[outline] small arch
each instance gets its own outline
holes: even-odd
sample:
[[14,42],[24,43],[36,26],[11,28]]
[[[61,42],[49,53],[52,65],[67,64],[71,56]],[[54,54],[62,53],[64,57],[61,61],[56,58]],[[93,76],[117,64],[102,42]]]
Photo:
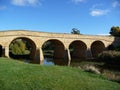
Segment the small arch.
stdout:
[[105,50],[105,46],[103,42],[101,41],[95,41],[91,44],[91,48],[92,56],[93,58],[97,58],[99,53],[103,52]]
[[[36,50],[36,46],[33,40],[30,39],[26,37],[19,37],[14,39],[13,39],[9,45],[9,55],[11,58],[20,59],[29,59],[28,62],[35,63],[37,63],[33,60],[35,59]],[[15,43],[16,43],[17,39],[19,41],[20,40],[24,42],[25,44],[25,52],[22,54],[16,54],[12,53],[11,46],[12,45]],[[17,49],[13,47],[15,50]]]
[[45,51],[46,49],[48,53],[51,54],[52,58],[59,59],[63,59],[65,54],[65,47],[63,43],[59,40],[55,39],[51,39],[49,40],[48,40],[45,42],[44,43],[42,46],[42,49],[44,53],[44,57],[45,55]]
[[69,46],[70,53],[71,57],[71,59],[86,59],[86,56],[87,46],[83,41],[77,40],[75,41],[73,41]]
[[0,57],[2,57],[2,53],[3,53],[2,49],[2,45],[0,45]]

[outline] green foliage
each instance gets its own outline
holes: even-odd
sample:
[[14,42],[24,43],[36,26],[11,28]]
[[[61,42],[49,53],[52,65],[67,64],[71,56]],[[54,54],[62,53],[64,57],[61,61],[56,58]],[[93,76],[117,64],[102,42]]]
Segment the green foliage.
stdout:
[[[118,26],[114,26],[112,27],[111,28],[111,29],[109,33],[113,36],[118,37],[120,37],[120,27]],[[115,46],[111,44],[111,45],[108,46],[108,50],[111,50],[120,51],[120,45],[116,46],[118,47],[113,47]]]
[[23,39],[22,38],[22,42],[26,45],[26,50],[27,50],[31,51],[32,47],[31,43]]
[[120,52],[118,51],[105,51],[101,53],[100,53],[98,57],[98,59],[106,63],[113,64],[120,65]]
[[70,67],[60,66],[47,66],[31,64],[26,64],[18,61],[6,59],[7,58],[0,58],[0,90],[120,90],[120,84],[113,82],[109,81],[101,76],[101,75],[92,74],[87,72],[84,72],[79,69]]
[[120,27],[116,26],[117,27],[113,26],[110,31],[110,34],[114,36],[119,36],[120,38]]
[[24,54],[25,49],[26,47],[24,43],[20,40],[16,40],[15,42],[14,40],[10,46],[10,49],[13,54],[15,55],[19,55]]
[[54,49],[54,45],[49,41],[47,41],[47,43],[46,41],[42,47],[43,50],[53,50]]
[[120,45],[115,48],[116,51],[120,51]]
[[22,39],[16,39],[18,40],[14,40],[10,45],[10,52],[15,55],[22,55],[26,53],[26,49],[27,51],[28,52],[26,44]]
[[73,28],[71,33],[74,34],[80,34],[80,30],[79,30],[75,28]]

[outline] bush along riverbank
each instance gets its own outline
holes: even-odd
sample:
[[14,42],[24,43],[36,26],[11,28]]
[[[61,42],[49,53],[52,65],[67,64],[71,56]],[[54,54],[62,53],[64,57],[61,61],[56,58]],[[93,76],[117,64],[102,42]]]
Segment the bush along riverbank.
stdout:
[[120,66],[116,65],[114,61],[114,63],[105,63],[107,62],[99,59],[94,59],[96,60],[82,60],[79,62],[73,62],[72,61],[71,66],[74,67],[78,68],[86,72],[87,72],[103,75],[104,76],[109,80],[120,83]]

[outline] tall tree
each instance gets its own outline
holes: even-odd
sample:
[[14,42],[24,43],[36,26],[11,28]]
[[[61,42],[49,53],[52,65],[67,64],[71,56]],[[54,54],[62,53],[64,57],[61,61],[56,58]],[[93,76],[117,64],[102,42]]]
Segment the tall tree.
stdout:
[[14,40],[10,45],[10,52],[15,55],[21,55],[25,54],[26,48],[26,44],[21,40],[23,39],[16,39],[18,40]]
[[74,34],[80,34],[80,30],[79,30],[75,28],[73,28],[71,33]]
[[[111,26],[110,33],[111,35],[116,37],[120,37],[120,27],[118,26],[113,26],[112,28]],[[114,47],[111,45],[109,46],[110,50],[113,50],[120,51],[120,45],[116,46],[118,47]]]
[[112,28],[111,26],[110,34],[114,36],[119,36],[120,38],[120,27],[116,26],[116,28],[114,25]]

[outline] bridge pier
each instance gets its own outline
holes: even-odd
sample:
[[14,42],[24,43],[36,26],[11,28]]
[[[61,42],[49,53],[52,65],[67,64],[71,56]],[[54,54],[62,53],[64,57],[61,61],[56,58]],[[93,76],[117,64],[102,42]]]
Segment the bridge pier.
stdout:
[[68,60],[68,66],[70,66],[71,60],[70,50],[67,48],[65,51],[65,59]]
[[86,58],[88,59],[92,59],[92,53],[90,49],[88,48],[87,52],[85,53],[87,53]]
[[39,49],[40,53],[40,64],[43,64],[44,62],[44,57],[43,53],[42,48]]
[[39,64],[43,64],[44,63],[44,59],[43,52],[41,48],[37,48],[35,56],[35,61],[41,63]]
[[8,58],[9,58],[9,47],[5,46],[3,50],[4,50],[4,56]]

